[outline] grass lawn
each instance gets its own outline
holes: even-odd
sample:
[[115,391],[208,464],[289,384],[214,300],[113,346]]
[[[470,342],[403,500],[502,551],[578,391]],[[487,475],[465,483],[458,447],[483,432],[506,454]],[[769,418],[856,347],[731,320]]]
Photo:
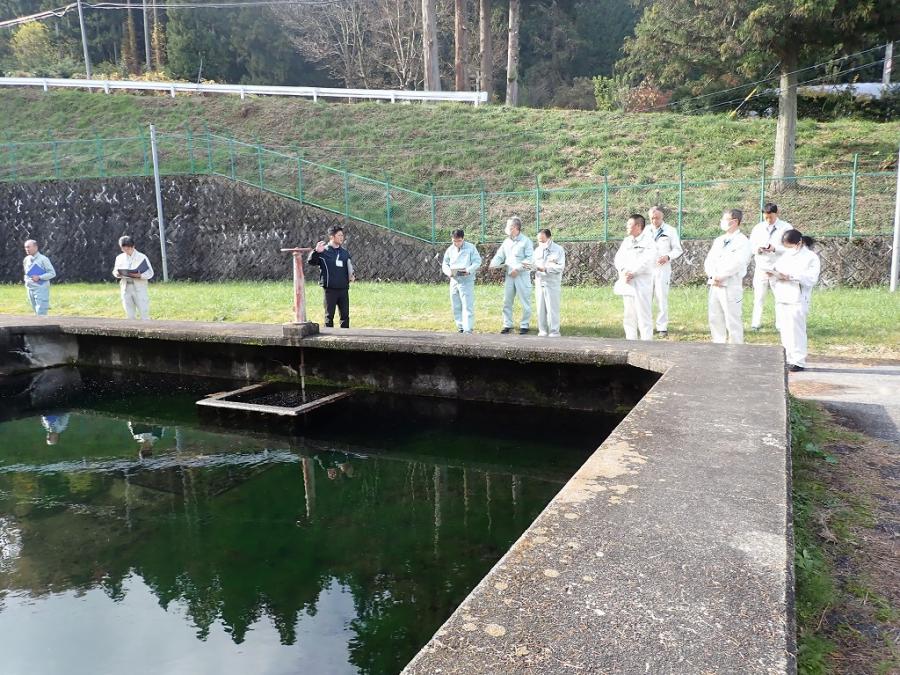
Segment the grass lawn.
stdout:
[[[870,289],[821,289],[814,292],[808,328],[811,353],[860,357],[900,359],[900,293],[890,294],[885,287]],[[281,323],[291,320],[292,285],[285,282],[259,283],[245,282],[211,283],[176,282],[151,285],[151,312],[155,319]],[[353,327],[455,331],[445,285],[358,282],[351,289],[351,315]],[[623,338],[621,299],[613,295],[611,287],[564,287],[561,319],[563,335]],[[115,283],[95,284],[61,284],[51,287],[51,315],[119,317],[123,315]],[[670,339],[685,341],[708,341],[705,287],[673,287],[670,296]],[[476,290],[476,332],[499,331],[503,291],[496,285],[477,285]],[[26,314],[29,310],[22,285],[0,285],[0,313]],[[746,332],[746,342],[760,344],[781,344],[773,326],[773,305],[770,297],[761,333]],[[309,319],[322,323],[321,288],[312,285],[308,287]],[[745,294],[745,328],[749,323],[752,296]]]
[[[0,100],[0,141],[14,141],[127,136],[145,132],[152,121],[162,133],[191,129],[200,135],[205,128],[250,142],[255,141],[303,153],[306,159],[348,169],[376,179],[388,176],[394,184],[426,192],[432,185],[438,194],[476,191],[481,178],[489,190],[534,189],[535,176],[541,175],[544,187],[595,185],[607,172],[615,184],[677,182],[682,161],[687,181],[758,177],[761,159],[771,163],[776,124],[775,119],[729,119],[725,114],[683,115],[674,113],[630,114],[586,111],[509,108],[503,106],[354,104],[320,103],[284,97],[189,96],[106,94],[77,91],[5,89]],[[892,170],[900,122],[881,123],[847,118],[832,122],[798,120],[797,172],[801,175],[851,171],[853,153],[860,153],[860,171]],[[174,149],[163,148],[161,160],[165,165]],[[93,142],[86,144],[88,157],[94,158]],[[53,168],[53,159],[48,155],[43,162]]]

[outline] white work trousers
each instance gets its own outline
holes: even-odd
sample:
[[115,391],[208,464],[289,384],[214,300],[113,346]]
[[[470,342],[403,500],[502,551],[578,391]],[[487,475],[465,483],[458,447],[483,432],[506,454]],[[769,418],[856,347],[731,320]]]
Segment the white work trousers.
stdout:
[[807,325],[808,305],[802,301],[795,303],[776,303],[775,310],[782,344],[785,350],[786,360],[789,365],[796,365],[805,368],[807,353]]
[[[762,316],[767,294],[770,289],[774,289],[775,279],[767,274],[757,266],[754,272],[753,283],[754,298],[751,322],[751,327],[757,328],[761,327]],[[776,329],[778,326],[778,318],[776,313]]]
[[49,291],[50,285],[48,281],[41,284],[25,284],[26,291],[29,303],[36,315],[47,315],[49,308],[49,301],[50,295]]
[[150,320],[148,284],[130,283],[120,284],[120,290],[121,298],[124,310],[128,319],[134,319],[139,316],[143,320]]
[[652,274],[635,276],[630,283],[634,287],[635,295],[623,295],[624,312],[623,321],[626,340],[636,340],[653,341],[653,329],[652,306],[653,284]]
[[450,280],[449,286],[451,305],[457,329],[467,333],[472,333],[474,326],[474,308],[475,304],[474,281],[474,277],[470,277],[464,281],[458,281],[456,277]]
[[663,265],[658,265],[654,268],[653,277],[653,297],[657,304],[657,316],[655,326],[657,331],[667,331],[669,318],[668,311],[668,300],[671,277],[671,264],[667,263]]
[[519,328],[527,329],[530,325],[531,311],[531,297],[532,287],[530,275],[526,270],[519,270],[517,276],[513,277],[507,274],[505,279],[504,294],[504,301],[502,313],[503,321],[503,327],[512,328],[513,324],[513,307],[514,299],[518,297],[522,306],[522,315]]
[[561,281],[557,275],[557,279],[549,280],[536,277],[535,283],[537,306],[537,312],[539,336],[560,336],[560,317]]
[[734,284],[727,286],[710,286],[708,300],[708,318],[713,343],[720,343],[743,344],[742,304],[743,298],[743,290],[741,284]]

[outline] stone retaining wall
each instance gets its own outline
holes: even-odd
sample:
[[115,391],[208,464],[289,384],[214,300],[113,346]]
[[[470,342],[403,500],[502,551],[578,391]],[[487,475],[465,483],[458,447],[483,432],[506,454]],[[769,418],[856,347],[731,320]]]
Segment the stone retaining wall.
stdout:
[[[289,256],[278,251],[282,247],[311,244],[323,237],[330,224],[344,223],[359,280],[434,282],[443,281],[439,267],[445,244],[432,245],[314,208],[248,186],[213,177],[168,177],[162,182],[169,270],[171,279],[200,281],[290,279]],[[111,268],[118,251],[116,239],[124,233],[134,236],[138,249],[146,253],[160,276],[161,270],[153,181],[147,178],[114,178],[78,181],[52,181],[22,184],[0,183],[0,235],[7,244],[0,254],[0,282],[19,282],[23,240],[34,237],[56,266],[60,281],[112,281]],[[873,286],[889,280],[890,238],[885,236],[854,239],[835,238],[821,241],[817,248],[823,263],[822,282],[826,285]],[[568,257],[565,284],[605,284],[614,281],[613,259],[618,245],[618,241],[564,243]],[[702,266],[710,241],[685,241],[685,254],[674,266],[674,284],[704,282]],[[487,264],[497,245],[479,245],[485,264],[480,280],[499,280],[499,275],[487,271]],[[310,276],[317,279],[317,271],[309,269]]]

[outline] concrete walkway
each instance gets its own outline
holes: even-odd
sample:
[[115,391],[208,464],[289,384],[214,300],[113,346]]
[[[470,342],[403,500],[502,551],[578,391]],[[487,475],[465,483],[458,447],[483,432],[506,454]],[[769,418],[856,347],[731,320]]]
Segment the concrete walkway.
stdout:
[[803,372],[791,374],[789,380],[790,392],[799,397],[822,402],[829,410],[839,415],[853,428],[874,438],[900,444],[900,362],[869,363],[845,359],[822,357],[810,360],[808,368]]

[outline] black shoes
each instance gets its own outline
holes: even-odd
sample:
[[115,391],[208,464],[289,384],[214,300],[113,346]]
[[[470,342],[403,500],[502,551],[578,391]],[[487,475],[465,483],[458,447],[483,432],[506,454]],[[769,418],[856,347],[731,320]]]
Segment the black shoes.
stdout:
[[793,364],[789,364],[788,367],[788,371],[791,372],[800,372],[804,371],[804,367],[797,365]]
[[522,335],[526,335],[529,333],[529,329],[527,328],[520,328],[519,330],[519,334]]
[[502,334],[508,334],[512,331],[511,327],[503,327],[500,332]]
[[657,334],[659,338],[667,338],[669,333],[665,330],[661,331],[657,331]]
[[[508,334],[513,331],[513,327],[504,327],[500,330],[500,334]],[[530,329],[527,328],[518,328],[518,335],[527,335]]]

